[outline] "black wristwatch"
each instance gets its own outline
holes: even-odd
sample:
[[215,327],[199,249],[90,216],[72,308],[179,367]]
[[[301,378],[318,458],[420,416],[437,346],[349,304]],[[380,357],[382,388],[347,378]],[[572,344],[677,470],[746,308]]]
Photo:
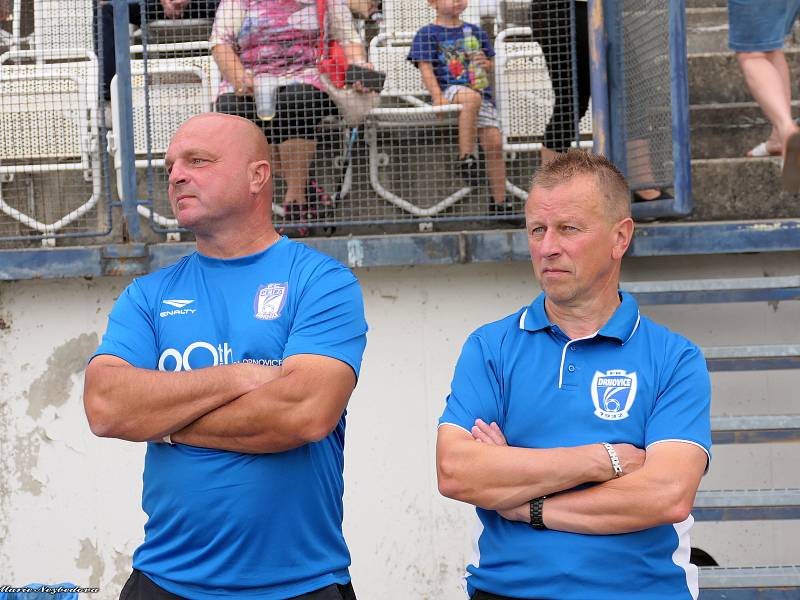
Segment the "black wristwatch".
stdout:
[[547,496],[541,496],[530,501],[530,526],[535,529],[543,530],[547,528],[543,520],[543,503]]

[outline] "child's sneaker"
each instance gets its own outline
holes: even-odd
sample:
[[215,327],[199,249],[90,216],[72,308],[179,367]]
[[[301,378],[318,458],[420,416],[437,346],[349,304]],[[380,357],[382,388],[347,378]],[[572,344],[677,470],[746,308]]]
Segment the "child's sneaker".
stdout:
[[498,222],[514,226],[519,226],[524,223],[524,218],[515,215],[515,209],[512,198],[506,197],[505,201],[501,204],[497,203],[493,200],[490,200],[488,210],[488,216],[493,217],[499,217],[497,220]]
[[478,162],[476,157],[472,155],[468,155],[460,159],[459,166],[462,179],[467,186],[473,188],[478,188],[480,181],[480,176]]

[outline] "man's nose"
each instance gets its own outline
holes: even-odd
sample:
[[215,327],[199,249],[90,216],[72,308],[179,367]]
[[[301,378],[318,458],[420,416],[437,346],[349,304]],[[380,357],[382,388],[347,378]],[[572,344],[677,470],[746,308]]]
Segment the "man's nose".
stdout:
[[168,181],[169,185],[178,185],[186,182],[187,179],[186,172],[179,161],[173,164],[169,174]]
[[560,254],[560,238],[557,232],[552,229],[547,229],[542,238],[540,244],[540,249],[543,256],[552,256]]

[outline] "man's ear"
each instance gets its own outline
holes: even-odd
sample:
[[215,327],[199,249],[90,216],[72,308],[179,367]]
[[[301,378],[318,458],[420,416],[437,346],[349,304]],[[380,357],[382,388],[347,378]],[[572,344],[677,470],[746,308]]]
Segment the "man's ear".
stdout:
[[614,243],[612,250],[612,257],[616,260],[621,260],[631,243],[634,230],[634,220],[630,217],[626,217],[615,224],[613,229]]
[[269,162],[265,160],[251,162],[248,167],[248,172],[250,183],[250,189],[251,193],[258,194],[269,181],[272,175]]

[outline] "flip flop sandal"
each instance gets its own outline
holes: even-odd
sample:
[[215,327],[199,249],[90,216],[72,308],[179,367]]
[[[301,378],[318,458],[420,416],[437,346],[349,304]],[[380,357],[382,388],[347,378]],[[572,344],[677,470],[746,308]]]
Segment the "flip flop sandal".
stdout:
[[767,141],[760,143],[754,147],[746,153],[746,157],[751,158],[757,158],[775,156],[780,156],[781,154],[780,150],[774,151],[769,151],[767,145]]
[[800,191],[800,132],[796,132],[787,139],[781,175],[783,186],[787,191],[794,192]]

